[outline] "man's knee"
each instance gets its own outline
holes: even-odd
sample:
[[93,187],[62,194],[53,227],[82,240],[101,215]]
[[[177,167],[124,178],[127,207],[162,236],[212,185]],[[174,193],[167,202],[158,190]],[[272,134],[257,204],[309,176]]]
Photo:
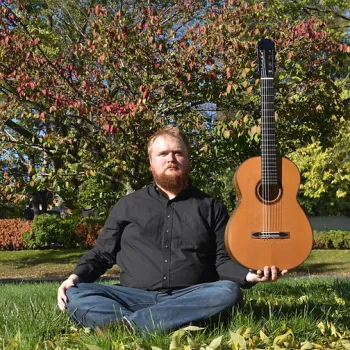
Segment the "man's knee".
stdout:
[[69,300],[70,301],[78,298],[80,299],[82,298],[101,294],[101,289],[102,286],[96,284],[88,283],[80,283],[76,285],[75,285],[70,288],[66,289],[66,294]]
[[67,306],[69,311],[72,312],[77,309],[80,308],[84,307],[91,303],[90,297],[96,294],[93,288],[93,284],[89,284],[81,283],[67,289],[66,291],[67,299],[68,297]]
[[77,295],[78,290],[75,285],[66,290],[67,300],[67,306],[69,313],[72,313],[74,310],[78,308],[79,301],[79,297]]
[[221,292],[221,300],[223,304],[225,304],[226,309],[227,308],[231,308],[235,306],[239,307],[243,305],[243,296],[241,291],[238,285],[235,283],[231,281],[227,280],[223,280],[217,282]]

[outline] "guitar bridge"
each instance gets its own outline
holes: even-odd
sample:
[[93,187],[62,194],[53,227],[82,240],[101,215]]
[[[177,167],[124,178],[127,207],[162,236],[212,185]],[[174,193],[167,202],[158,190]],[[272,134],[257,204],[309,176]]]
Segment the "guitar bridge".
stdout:
[[264,232],[253,232],[250,236],[254,239],[286,239],[290,238],[290,233],[288,232],[274,231],[270,232],[266,232],[262,231]]

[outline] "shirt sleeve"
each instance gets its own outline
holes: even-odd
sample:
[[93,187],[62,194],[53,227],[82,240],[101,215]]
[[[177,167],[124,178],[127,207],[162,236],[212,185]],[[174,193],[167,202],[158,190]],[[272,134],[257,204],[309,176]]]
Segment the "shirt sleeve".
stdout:
[[120,246],[121,237],[127,222],[125,218],[126,208],[123,199],[120,199],[116,205],[115,205],[106,221],[102,231],[98,237],[95,246],[81,257],[78,261],[76,268],[74,269],[74,273],[79,276],[83,282],[93,282],[102,275],[116,263],[116,259]]
[[229,216],[224,206],[220,202],[216,201],[215,204],[214,213],[216,243],[216,269],[218,273],[221,280],[230,280],[236,283],[243,288],[249,288],[255,284],[253,284],[246,281],[246,277],[249,271],[249,269],[245,267],[240,264],[235,260],[230,258],[226,250],[224,242],[224,235]]

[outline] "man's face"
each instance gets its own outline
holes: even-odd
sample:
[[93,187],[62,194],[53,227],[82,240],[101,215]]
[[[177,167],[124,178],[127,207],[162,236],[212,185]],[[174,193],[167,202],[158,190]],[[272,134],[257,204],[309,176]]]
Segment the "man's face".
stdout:
[[154,180],[158,186],[164,190],[172,192],[177,194],[187,187],[189,175],[189,156],[185,145],[182,140],[168,135],[160,136],[155,139],[150,152],[150,165]]

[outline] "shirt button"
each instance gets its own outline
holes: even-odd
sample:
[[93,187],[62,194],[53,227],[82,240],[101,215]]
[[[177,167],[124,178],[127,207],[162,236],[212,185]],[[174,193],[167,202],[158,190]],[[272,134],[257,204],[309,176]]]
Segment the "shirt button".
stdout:
[[165,276],[162,278],[165,280],[168,278]]
[[167,215],[167,218],[170,218],[171,216],[172,215]]
[[166,230],[167,234],[169,231],[170,230]]
[[167,261],[169,260],[164,260],[165,263],[169,262]]
[[166,243],[165,248],[168,248],[168,245]]

